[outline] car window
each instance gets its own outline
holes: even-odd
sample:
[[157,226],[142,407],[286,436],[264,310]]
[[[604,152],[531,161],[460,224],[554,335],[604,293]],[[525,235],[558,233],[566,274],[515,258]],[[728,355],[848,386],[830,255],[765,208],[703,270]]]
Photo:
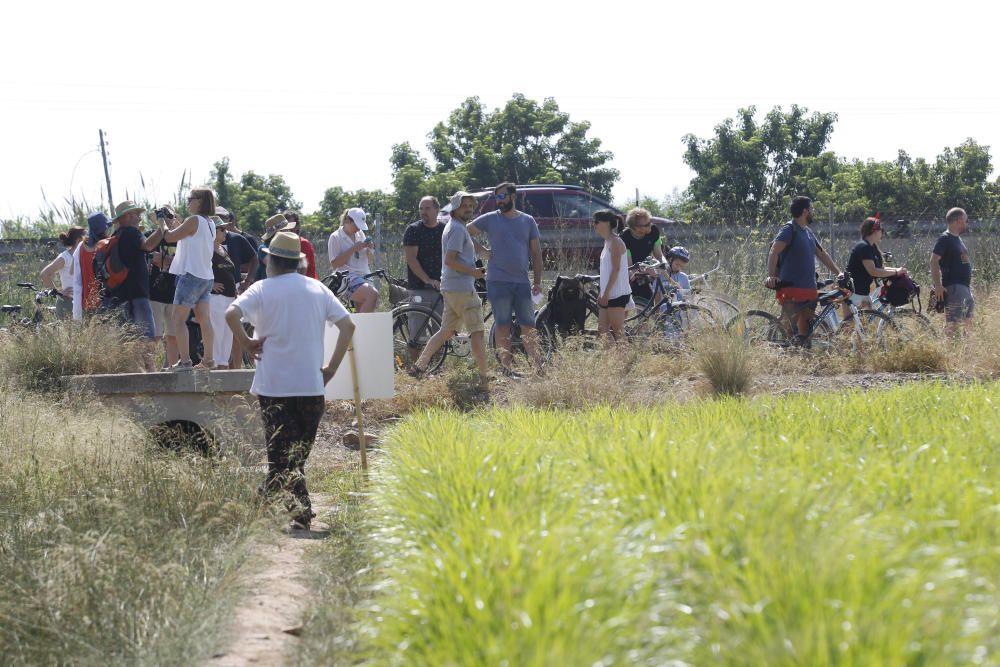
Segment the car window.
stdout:
[[526,191],[518,193],[519,200],[517,206],[518,209],[536,218],[550,218],[555,217],[552,192],[546,192]]
[[554,196],[556,215],[560,218],[581,218],[590,219],[594,212],[604,209],[614,209],[606,202],[587,193],[579,192],[556,192]]

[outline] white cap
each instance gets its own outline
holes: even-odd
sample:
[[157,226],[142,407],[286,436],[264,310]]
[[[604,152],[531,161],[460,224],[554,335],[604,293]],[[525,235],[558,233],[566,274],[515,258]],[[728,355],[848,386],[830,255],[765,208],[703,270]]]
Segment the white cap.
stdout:
[[363,231],[368,231],[368,226],[366,222],[366,214],[363,209],[355,207],[348,210],[347,214],[358,228]]

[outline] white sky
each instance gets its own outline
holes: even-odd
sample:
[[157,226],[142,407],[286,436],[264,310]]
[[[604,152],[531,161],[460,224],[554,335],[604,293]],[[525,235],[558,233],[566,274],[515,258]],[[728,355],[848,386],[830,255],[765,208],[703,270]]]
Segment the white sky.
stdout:
[[970,137],[993,148],[995,165],[1000,159],[1000,93],[997,89],[997,9],[987,2],[682,2],[497,2],[208,2],[54,2],[38,0],[0,8],[0,218],[37,212],[43,191],[56,203],[71,193],[97,203],[102,197],[103,174],[96,146],[99,127],[109,134],[114,199],[137,193],[142,173],[148,198],[165,201],[189,168],[196,184],[205,181],[214,161],[228,155],[236,176],[248,170],[283,175],[306,211],[315,210],[326,187],[390,188],[390,145],[406,140],[425,153],[426,134],[465,98],[477,94],[492,111],[516,91],[538,100],[551,95],[574,120],[589,120],[622,175],[614,194],[620,199],[640,193],[660,197],[687,184],[691,174],[682,161],[682,136],[689,131],[703,137],[741,106],[799,105],[840,114],[830,147],[842,156],[892,160],[899,148],[928,159]]

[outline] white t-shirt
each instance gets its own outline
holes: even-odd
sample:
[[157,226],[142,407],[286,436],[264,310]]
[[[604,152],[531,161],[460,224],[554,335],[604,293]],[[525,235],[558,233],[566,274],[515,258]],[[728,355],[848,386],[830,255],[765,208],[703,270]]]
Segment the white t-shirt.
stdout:
[[58,272],[60,279],[60,291],[72,291],[73,287],[74,261],[73,253],[67,249],[62,252],[58,257],[63,259],[63,266]]
[[256,339],[265,339],[262,354],[256,365],[256,370],[250,391],[255,395],[268,397],[319,396],[325,394],[321,369],[327,361],[324,357],[324,343],[326,322],[334,323],[348,315],[346,309],[327,287],[318,281],[294,272],[272,277],[256,282],[234,301],[234,305],[240,308],[245,319],[254,326]]
[[211,280],[215,277],[212,268],[212,257],[214,253],[215,227],[211,220],[199,215],[195,216],[198,220],[198,227],[194,233],[178,241],[175,256],[168,271],[173,275],[182,276],[187,273],[204,280]]
[[[600,294],[604,294],[606,288],[610,282],[611,288],[608,293],[609,300],[621,297],[632,292],[628,278],[628,262],[626,258],[627,250],[623,243],[618,247],[613,243],[615,239],[606,240],[600,256],[600,279],[599,284]],[[619,252],[621,258],[617,275],[611,275],[613,256],[613,252]]]
[[[365,233],[359,229],[354,239],[347,234],[342,226],[330,235],[328,242],[328,259],[331,261],[351,248],[357,243],[366,239]],[[371,273],[367,249],[362,249],[351,254],[347,264],[337,270],[346,270],[352,274],[363,276]]]

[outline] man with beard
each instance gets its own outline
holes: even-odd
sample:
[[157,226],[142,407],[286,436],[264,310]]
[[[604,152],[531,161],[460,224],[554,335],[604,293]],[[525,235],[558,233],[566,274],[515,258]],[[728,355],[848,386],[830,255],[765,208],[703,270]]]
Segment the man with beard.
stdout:
[[[534,218],[515,209],[516,185],[505,181],[494,189],[498,210],[480,216],[466,226],[473,237],[485,233],[490,243],[490,249],[485,254],[489,261],[486,280],[488,297],[495,317],[497,344],[501,351],[500,362],[504,373],[513,377],[511,349],[511,329],[515,317],[520,328],[525,349],[534,366],[538,368],[541,364],[534,319],[533,295],[540,295],[543,266],[538,227]],[[533,275],[533,283],[528,282],[529,256]]]
[[430,360],[445,343],[462,328],[470,334],[471,347],[480,375],[480,392],[488,391],[488,372],[484,336],[484,325],[480,300],[475,288],[475,280],[485,278],[485,269],[475,266],[476,250],[466,225],[471,218],[476,204],[475,198],[467,192],[459,191],[450,200],[450,220],[445,226],[441,242],[444,264],[441,273],[440,287],[444,303],[444,315],[441,327],[430,339],[420,356],[408,372],[416,378],[425,372]]
[[[403,245],[407,267],[408,278],[407,283],[408,295],[411,302],[432,308],[441,316],[443,302],[438,295],[442,269],[442,237],[445,225],[438,221],[439,204],[434,196],[425,196],[420,200],[419,207],[420,219],[407,226],[403,238]],[[418,316],[409,317],[410,351],[411,361],[415,361],[425,340],[420,340],[419,332],[425,328],[426,319]]]
[[785,224],[777,234],[771,246],[767,261],[768,276],[765,282],[766,287],[777,291],[776,295],[789,328],[789,334],[795,333],[792,327],[797,325],[797,344],[808,345],[809,322],[815,314],[818,294],[816,286],[815,263],[817,258],[835,274],[840,274],[839,268],[818,241],[809,226],[814,217],[811,198],[796,195],[791,204],[790,211],[793,219]]

